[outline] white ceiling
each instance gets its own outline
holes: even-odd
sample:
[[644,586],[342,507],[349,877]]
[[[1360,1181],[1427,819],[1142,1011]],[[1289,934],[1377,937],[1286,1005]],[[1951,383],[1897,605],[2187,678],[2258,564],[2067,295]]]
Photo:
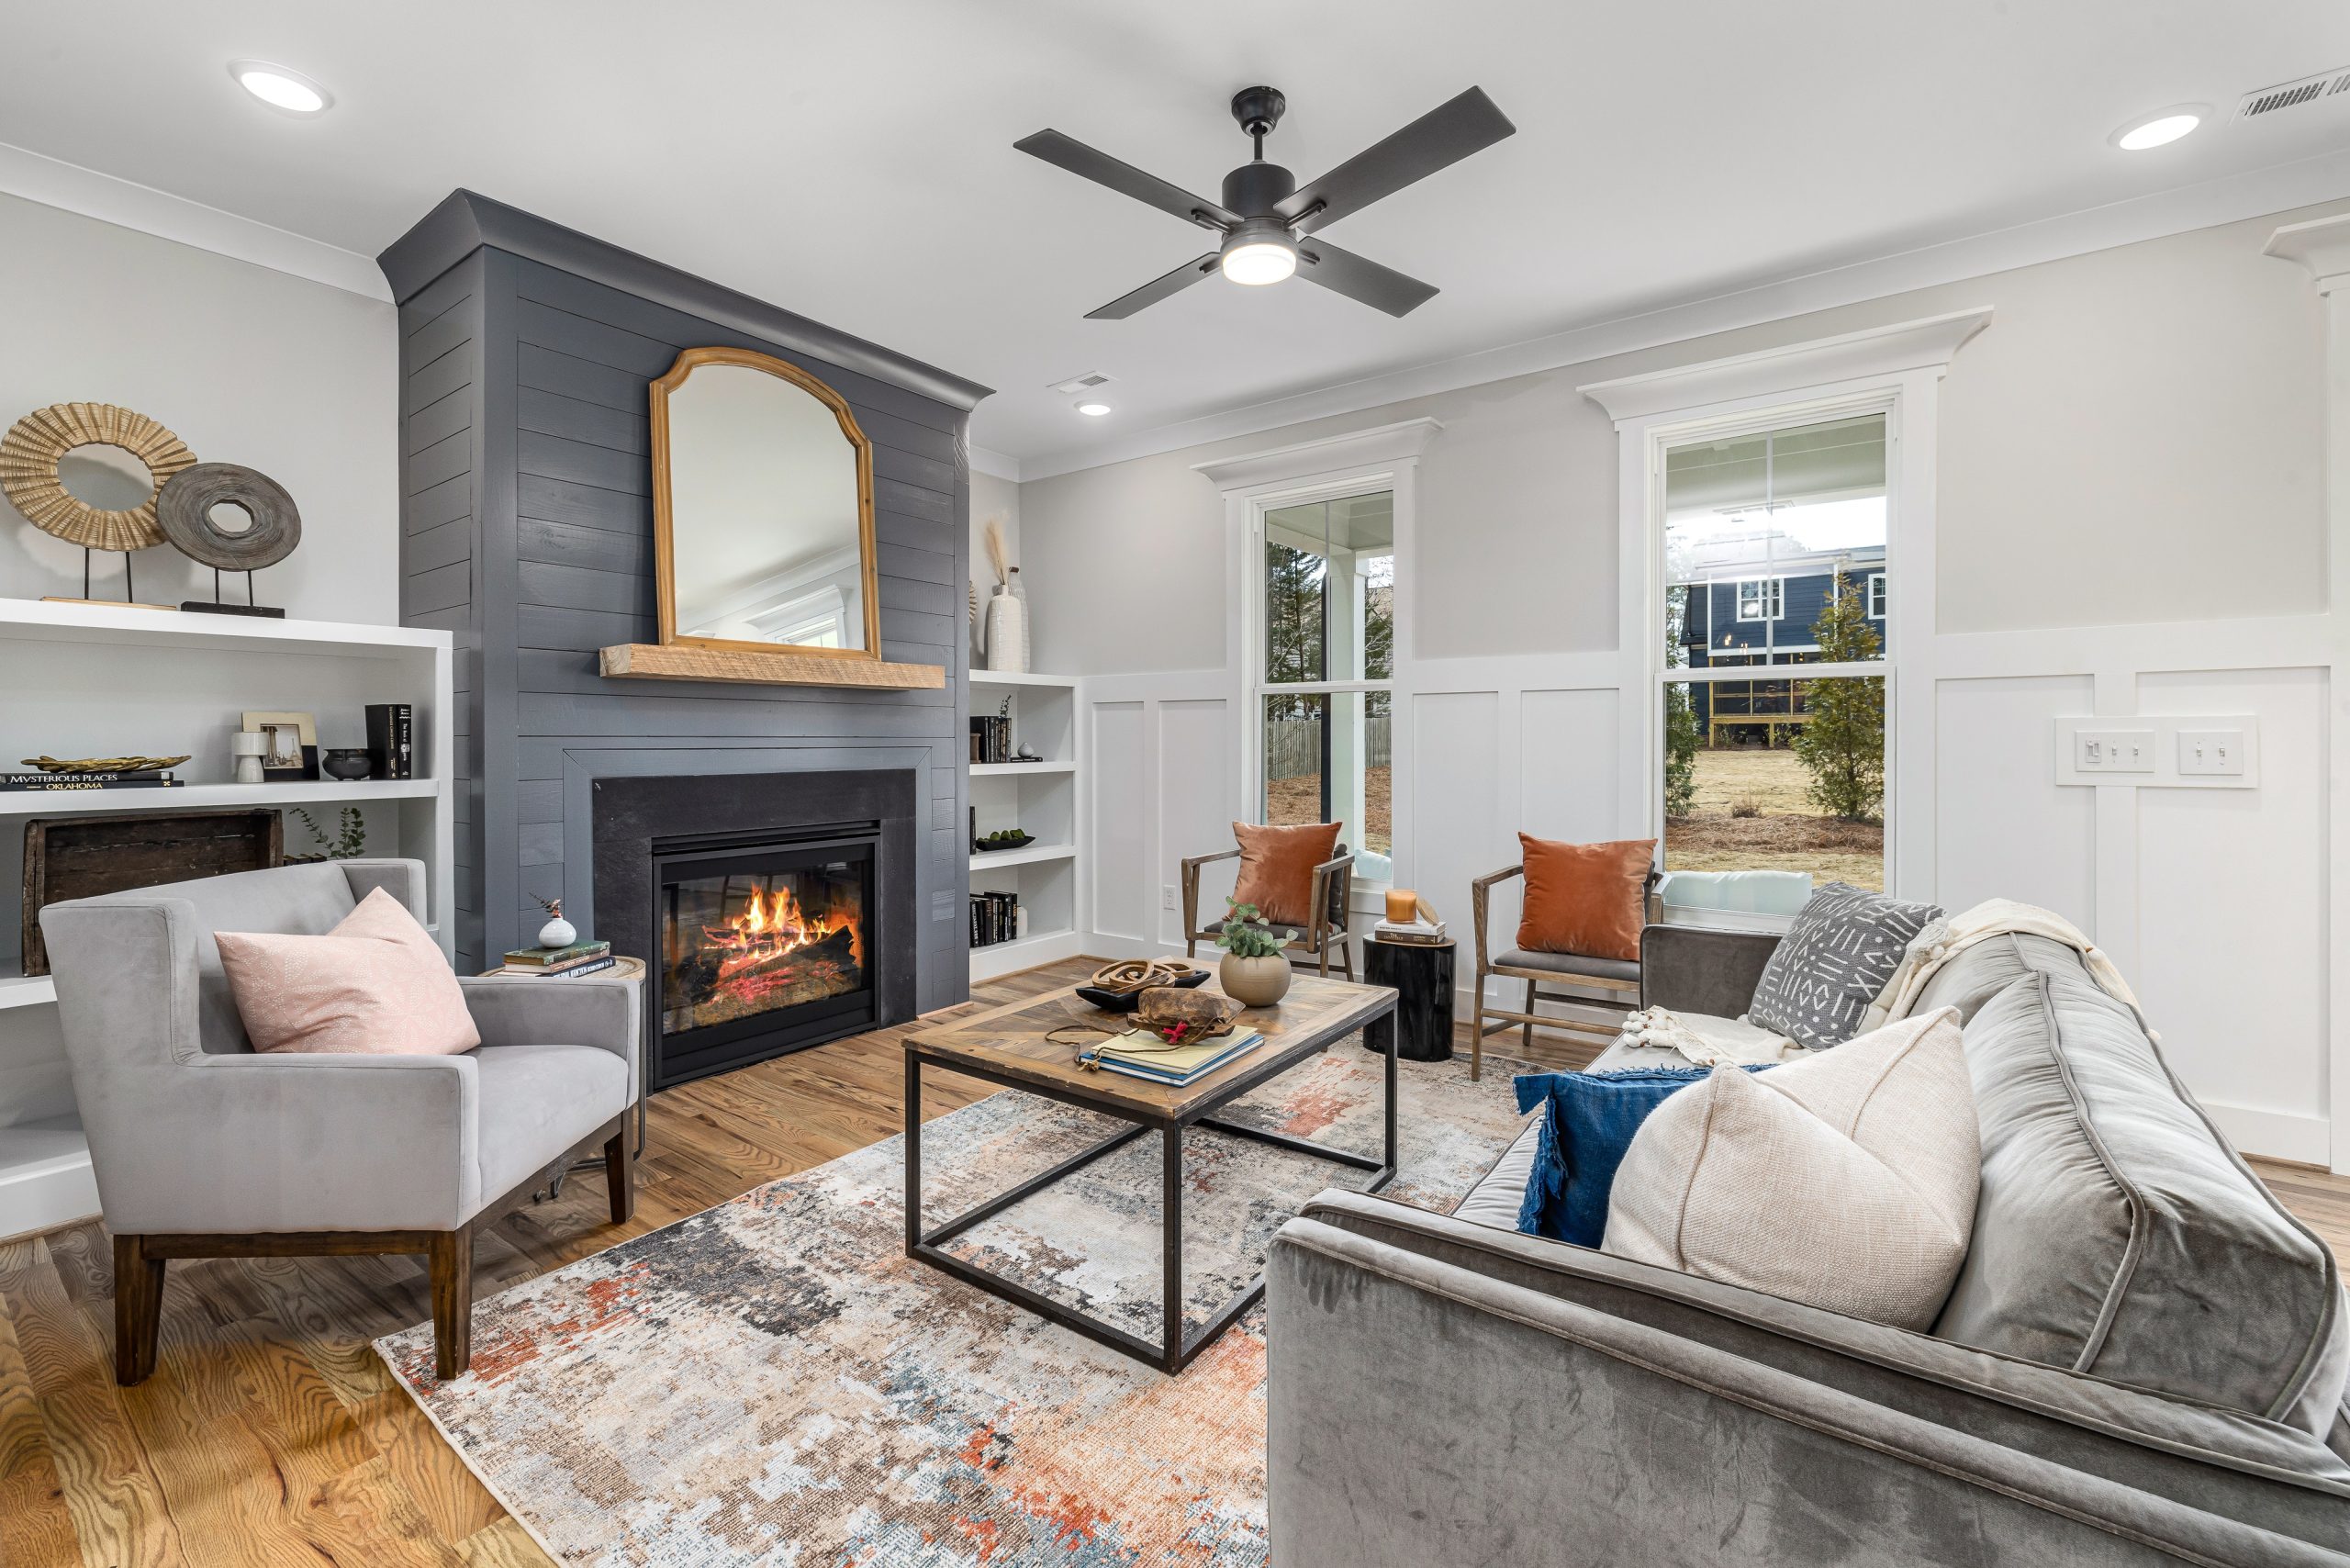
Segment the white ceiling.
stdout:
[[[297,0],[55,6],[6,0],[10,90],[0,97],[0,140],[371,256],[459,185],[655,257],[999,388],[973,419],[977,444],[1053,467],[1149,430],[1684,302],[2332,153],[2350,145],[2350,95],[2240,125],[2229,118],[2242,92],[2350,62],[2350,9],[2332,0],[1651,0],[1615,6],[1555,0],[417,0],[341,6]],[[1438,298],[1398,321],[1301,281],[1250,290],[1214,278],[1121,323],[1081,320],[1084,312],[1206,249],[1203,231],[1011,150],[1014,139],[1049,125],[1207,196],[1247,151],[1225,100],[1258,80],[1283,89],[1291,107],[1268,152],[1304,181],[1474,83],[1519,126],[1517,136],[1330,228],[1332,241],[1441,286]],[[326,83],[339,102],[318,119],[292,119],[249,100],[225,73],[235,57],[276,60]],[[2106,139],[2126,118],[2193,99],[2221,111],[2194,137],[2153,153],[2121,154]],[[1088,420],[1046,384],[1094,369],[1113,375],[1110,418]]]

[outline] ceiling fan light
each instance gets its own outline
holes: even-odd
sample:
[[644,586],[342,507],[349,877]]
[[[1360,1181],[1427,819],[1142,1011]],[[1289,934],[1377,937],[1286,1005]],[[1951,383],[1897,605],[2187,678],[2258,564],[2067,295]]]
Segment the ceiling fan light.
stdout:
[[1252,240],[1225,248],[1221,256],[1221,268],[1225,276],[1236,283],[1250,286],[1264,286],[1285,280],[1294,274],[1297,263],[1294,246],[1272,240]]

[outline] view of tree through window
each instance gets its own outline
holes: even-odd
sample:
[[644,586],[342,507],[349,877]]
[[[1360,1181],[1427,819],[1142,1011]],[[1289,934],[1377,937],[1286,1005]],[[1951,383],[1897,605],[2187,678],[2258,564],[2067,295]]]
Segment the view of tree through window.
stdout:
[[1395,567],[1392,493],[1383,492],[1269,510],[1265,515],[1262,568],[1262,819],[1271,823],[1344,822],[1346,841],[1362,856],[1358,877],[1383,881],[1391,872],[1392,693]]
[[1807,666],[1881,666],[1886,656],[1887,501],[1885,416],[1874,414],[1679,446],[1667,452],[1661,759],[1668,870],[1789,869],[1878,889],[1884,879],[1885,686],[1881,675],[1805,676]]

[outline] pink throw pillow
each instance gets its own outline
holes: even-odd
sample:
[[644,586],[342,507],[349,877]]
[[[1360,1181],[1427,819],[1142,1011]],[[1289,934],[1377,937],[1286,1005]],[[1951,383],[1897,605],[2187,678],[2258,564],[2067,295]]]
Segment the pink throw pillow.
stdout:
[[258,1051],[385,1054],[459,1054],[478,1046],[479,1038],[456,977],[431,937],[399,901],[378,887],[326,935],[216,932],[220,958],[249,1037]]

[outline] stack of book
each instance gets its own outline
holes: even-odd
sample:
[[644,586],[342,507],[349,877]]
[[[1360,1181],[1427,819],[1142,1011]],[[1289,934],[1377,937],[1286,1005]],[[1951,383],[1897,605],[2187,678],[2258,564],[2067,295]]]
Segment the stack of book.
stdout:
[[582,940],[562,948],[533,947],[506,952],[501,973],[548,978],[574,978],[610,969],[617,963],[607,941]]
[[970,762],[979,764],[1007,763],[1013,760],[1012,721],[1007,717],[997,715],[970,716],[968,722],[970,733]]
[[0,790],[28,792],[79,790],[107,789],[158,788],[180,787],[183,783],[171,770],[149,769],[133,771],[72,773],[39,771],[0,772]]
[[1080,1063],[1149,1081],[1181,1087],[1212,1072],[1262,1042],[1264,1036],[1255,1030],[1237,1030],[1226,1036],[1212,1036],[1193,1045],[1169,1046],[1160,1036],[1146,1028],[1127,1031],[1080,1054]]
[[1374,925],[1371,935],[1373,940],[1411,945],[1440,945],[1448,940],[1447,929],[1443,922],[1420,920],[1400,923],[1382,919]]
[[970,946],[980,947],[1015,939],[1017,935],[1017,897],[1013,893],[996,891],[976,891],[969,894],[971,924]]

